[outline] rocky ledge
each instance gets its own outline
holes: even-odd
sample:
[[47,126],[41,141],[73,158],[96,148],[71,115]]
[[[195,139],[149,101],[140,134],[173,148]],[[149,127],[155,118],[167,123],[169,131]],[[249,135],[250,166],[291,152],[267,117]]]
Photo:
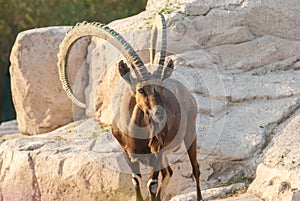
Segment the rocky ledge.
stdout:
[[[36,136],[25,136],[15,133],[2,135],[0,149],[0,201],[39,200],[124,200],[134,200],[134,193],[131,182],[130,172],[121,152],[118,144],[112,136],[108,127],[100,127],[94,119],[88,119],[69,124],[54,131]],[[242,178],[227,184],[223,187],[208,189],[206,182],[202,181],[203,196],[207,200],[236,201],[285,200],[299,201],[299,181],[300,163],[299,139],[300,119],[300,109],[283,124],[273,131],[274,138],[270,144],[260,156],[264,161],[258,165],[255,179],[247,190],[248,182]],[[166,196],[173,201],[190,201],[195,200],[194,183],[191,177],[191,168],[183,151],[179,151],[175,156],[170,156],[174,173]],[[15,121],[0,125],[0,130],[17,130]],[[143,179],[143,193],[146,194],[146,180]],[[142,171],[148,172],[145,166]]]
[[[127,165],[124,160],[118,144],[112,136],[107,127],[100,127],[95,120],[91,119],[72,123],[49,133],[44,134],[37,136],[22,136],[19,134],[7,134],[1,137],[0,166],[0,200],[18,201],[22,200],[26,201],[41,200],[100,200],[123,201],[135,200],[133,187],[131,183],[131,175]],[[174,176],[171,181],[165,197],[173,201],[194,200],[196,195],[191,191],[195,188],[191,175],[191,168],[189,162],[182,159],[188,156],[181,152],[183,156],[176,160],[173,159],[172,167],[174,170]],[[211,200],[228,196],[239,191],[244,191],[246,186],[243,182],[212,189],[203,190],[203,196],[207,199]],[[146,182],[147,175],[144,175],[143,186],[143,193],[146,194]],[[9,124],[2,124],[0,129],[4,130]],[[182,192],[192,192],[184,195],[177,195]],[[144,167],[142,171],[146,174],[148,168]],[[201,186],[205,189],[205,184]]]

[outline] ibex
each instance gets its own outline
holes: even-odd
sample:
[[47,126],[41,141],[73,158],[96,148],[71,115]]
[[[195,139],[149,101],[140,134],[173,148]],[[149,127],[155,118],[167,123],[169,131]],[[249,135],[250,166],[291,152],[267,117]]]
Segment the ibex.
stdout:
[[[72,29],[68,33],[60,45],[60,50],[58,56],[58,63],[60,79],[64,89],[71,100],[77,105],[85,108],[85,104],[79,101],[74,95],[72,91],[66,75],[66,65],[70,47],[79,39],[86,36],[95,36],[105,40],[112,44],[122,53],[126,60],[126,63],[122,59],[118,65],[119,75],[128,83],[128,87],[123,95],[118,107],[115,113],[112,124],[112,134],[119,143],[125,158],[132,172],[132,182],[135,188],[137,201],[144,201],[140,189],[140,180],[141,176],[140,167],[140,163],[147,165],[150,169],[149,179],[147,184],[149,195],[151,201],[158,201],[162,200],[166,188],[172,175],[172,170],[167,160],[167,154],[179,148],[183,142],[185,143],[196,183],[197,201],[202,200],[199,181],[200,173],[199,166],[197,160],[197,144],[196,125],[197,105],[195,100],[186,87],[178,81],[170,78],[174,67],[173,61],[169,60],[165,66],[166,48],[166,24],[164,16],[158,13],[156,20],[162,27],[159,33],[157,23],[154,24],[151,34],[150,61],[150,66],[157,67],[152,73],[148,70],[139,56],[128,42],[118,33],[104,24],[83,22],[78,24]],[[157,39],[159,34],[161,38],[161,47],[160,54],[155,54]],[[158,186],[158,179],[160,172],[162,180]],[[130,72],[132,68],[134,75]],[[127,62],[131,68],[128,68]]]

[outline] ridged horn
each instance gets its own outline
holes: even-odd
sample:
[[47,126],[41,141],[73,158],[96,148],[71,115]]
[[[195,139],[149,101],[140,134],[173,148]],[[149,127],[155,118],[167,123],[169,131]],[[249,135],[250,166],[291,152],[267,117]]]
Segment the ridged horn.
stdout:
[[[157,63],[158,67],[154,73],[155,78],[160,78],[162,73],[163,67],[165,61],[167,44],[167,36],[166,25],[166,21],[163,14],[159,13],[155,16],[155,17],[151,33],[150,52],[150,63],[153,64]],[[159,53],[155,55],[156,51],[156,46],[158,37],[160,38],[161,42],[160,52]]]
[[89,36],[93,36],[98,37],[105,40],[117,48],[123,55],[126,59],[132,66],[136,75],[140,79],[145,80],[149,79],[150,76],[141,59],[129,43],[118,33],[104,24],[97,23],[93,23],[81,22],[83,23],[78,23],[67,33],[65,37],[61,43],[59,48],[58,59],[58,67],[59,75],[63,88],[66,92],[68,96],[74,104],[85,109],[86,105],[77,99],[74,94],[69,83],[68,78],[66,74],[66,66],[70,50],[73,44],[78,40],[83,37]]

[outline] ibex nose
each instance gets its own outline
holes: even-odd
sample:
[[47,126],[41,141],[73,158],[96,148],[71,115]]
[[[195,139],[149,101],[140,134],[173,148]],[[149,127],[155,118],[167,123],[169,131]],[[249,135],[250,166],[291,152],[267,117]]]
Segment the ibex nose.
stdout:
[[155,112],[155,116],[159,117],[163,115],[164,113],[164,111],[162,109],[158,108]]
[[158,105],[152,108],[152,113],[151,111],[152,115],[152,119],[157,122],[162,121],[165,117],[165,110],[162,106]]

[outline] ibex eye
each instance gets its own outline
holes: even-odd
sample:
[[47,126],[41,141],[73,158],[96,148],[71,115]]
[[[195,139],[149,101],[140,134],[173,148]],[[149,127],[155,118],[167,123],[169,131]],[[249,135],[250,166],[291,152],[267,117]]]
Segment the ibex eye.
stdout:
[[146,94],[144,89],[143,88],[139,88],[138,91],[139,93],[145,95]]

